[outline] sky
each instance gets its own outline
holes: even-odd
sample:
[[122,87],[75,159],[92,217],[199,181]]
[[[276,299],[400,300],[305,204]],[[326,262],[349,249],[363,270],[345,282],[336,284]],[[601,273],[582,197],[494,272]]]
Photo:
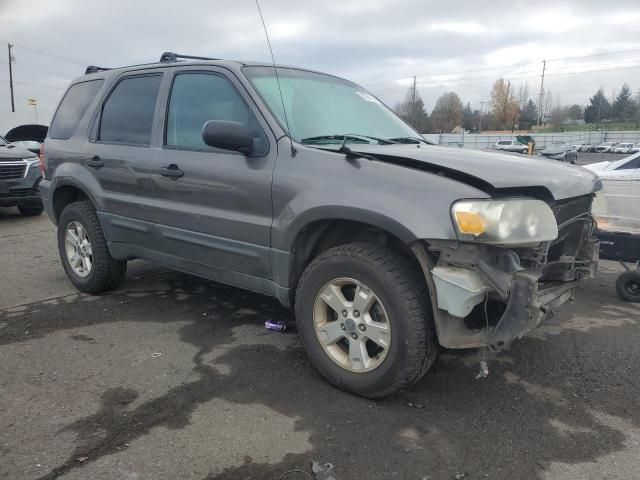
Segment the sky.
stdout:
[[[414,76],[429,113],[441,93],[453,90],[476,110],[489,99],[491,85],[499,76],[510,79],[515,89],[526,82],[532,97],[539,93],[543,59],[547,61],[545,84],[554,93],[554,104],[584,104],[601,85],[609,96],[627,82],[635,92],[640,91],[640,2],[636,0],[539,0],[535,2],[514,0],[436,2],[417,0],[261,0],[261,5],[277,62],[324,71],[356,81],[391,106],[403,99]],[[0,0],[0,135],[15,125],[35,122],[36,111],[26,100],[36,98],[38,122],[48,125],[69,81],[83,74],[86,65],[117,66],[156,61],[164,51],[231,59],[269,61],[270,57],[255,0],[181,0],[152,0]],[[13,43],[16,113],[10,111],[7,42]]]

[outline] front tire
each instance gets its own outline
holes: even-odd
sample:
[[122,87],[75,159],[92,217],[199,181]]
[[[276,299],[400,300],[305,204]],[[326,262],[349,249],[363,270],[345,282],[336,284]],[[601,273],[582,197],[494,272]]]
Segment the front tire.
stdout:
[[619,296],[624,300],[630,302],[640,302],[640,271],[628,271],[621,274],[616,281],[616,289]]
[[77,289],[83,292],[93,294],[102,292],[116,288],[123,280],[127,265],[126,261],[118,261],[110,255],[104,234],[93,205],[88,201],[79,201],[68,204],[62,211],[58,224],[58,247],[61,260],[66,273],[69,279]]
[[352,243],[329,249],[314,259],[304,272],[297,289],[295,303],[296,320],[301,341],[312,363],[327,380],[339,388],[369,398],[383,398],[401,391],[420,379],[433,363],[439,352],[427,289],[419,268],[394,250],[365,243]]

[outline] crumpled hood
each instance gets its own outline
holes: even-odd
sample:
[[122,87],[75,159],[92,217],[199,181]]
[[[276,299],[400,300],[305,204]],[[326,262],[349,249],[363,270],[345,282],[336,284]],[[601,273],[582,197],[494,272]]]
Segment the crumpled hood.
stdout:
[[592,193],[601,188],[599,179],[594,173],[580,167],[572,166],[538,157],[527,157],[459,148],[439,147],[428,145],[391,145],[348,145],[353,151],[371,155],[379,160],[404,166],[442,173],[485,190],[495,190],[508,189],[509,193],[517,194],[517,187],[546,189],[555,200],[559,200]]
[[34,158],[38,156],[24,148],[13,145],[0,145],[0,161],[12,159],[17,159],[17,160],[29,158]]

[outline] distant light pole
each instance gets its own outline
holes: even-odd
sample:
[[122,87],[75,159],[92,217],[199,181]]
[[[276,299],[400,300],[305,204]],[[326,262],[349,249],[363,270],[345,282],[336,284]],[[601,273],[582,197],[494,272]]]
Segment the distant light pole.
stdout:
[[33,106],[34,107],[35,115],[35,122],[37,125],[38,121],[37,102],[38,101],[34,98],[29,98],[27,101],[29,106]]

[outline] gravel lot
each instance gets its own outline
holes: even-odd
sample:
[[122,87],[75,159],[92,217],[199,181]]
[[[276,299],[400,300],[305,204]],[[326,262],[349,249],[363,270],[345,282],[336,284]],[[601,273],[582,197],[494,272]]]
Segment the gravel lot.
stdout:
[[[0,300],[0,478],[15,479],[277,479],[292,480],[313,478],[296,470],[310,471],[311,460],[335,463],[337,479],[636,479],[640,468],[640,309],[617,298],[613,285],[620,266],[602,261],[600,278],[586,282],[575,302],[562,309],[558,316],[502,354],[489,356],[490,376],[476,381],[480,352],[444,352],[420,384],[401,396],[375,403],[340,392],[323,381],[307,361],[294,333],[265,332],[264,319],[290,319],[289,313],[269,299],[137,261],[132,262],[125,282],[120,290],[101,296],[78,294],[66,280],[57,256],[54,228],[45,216],[23,220],[14,209],[0,209],[0,270],[4,282]],[[580,153],[580,164],[611,156]]]

